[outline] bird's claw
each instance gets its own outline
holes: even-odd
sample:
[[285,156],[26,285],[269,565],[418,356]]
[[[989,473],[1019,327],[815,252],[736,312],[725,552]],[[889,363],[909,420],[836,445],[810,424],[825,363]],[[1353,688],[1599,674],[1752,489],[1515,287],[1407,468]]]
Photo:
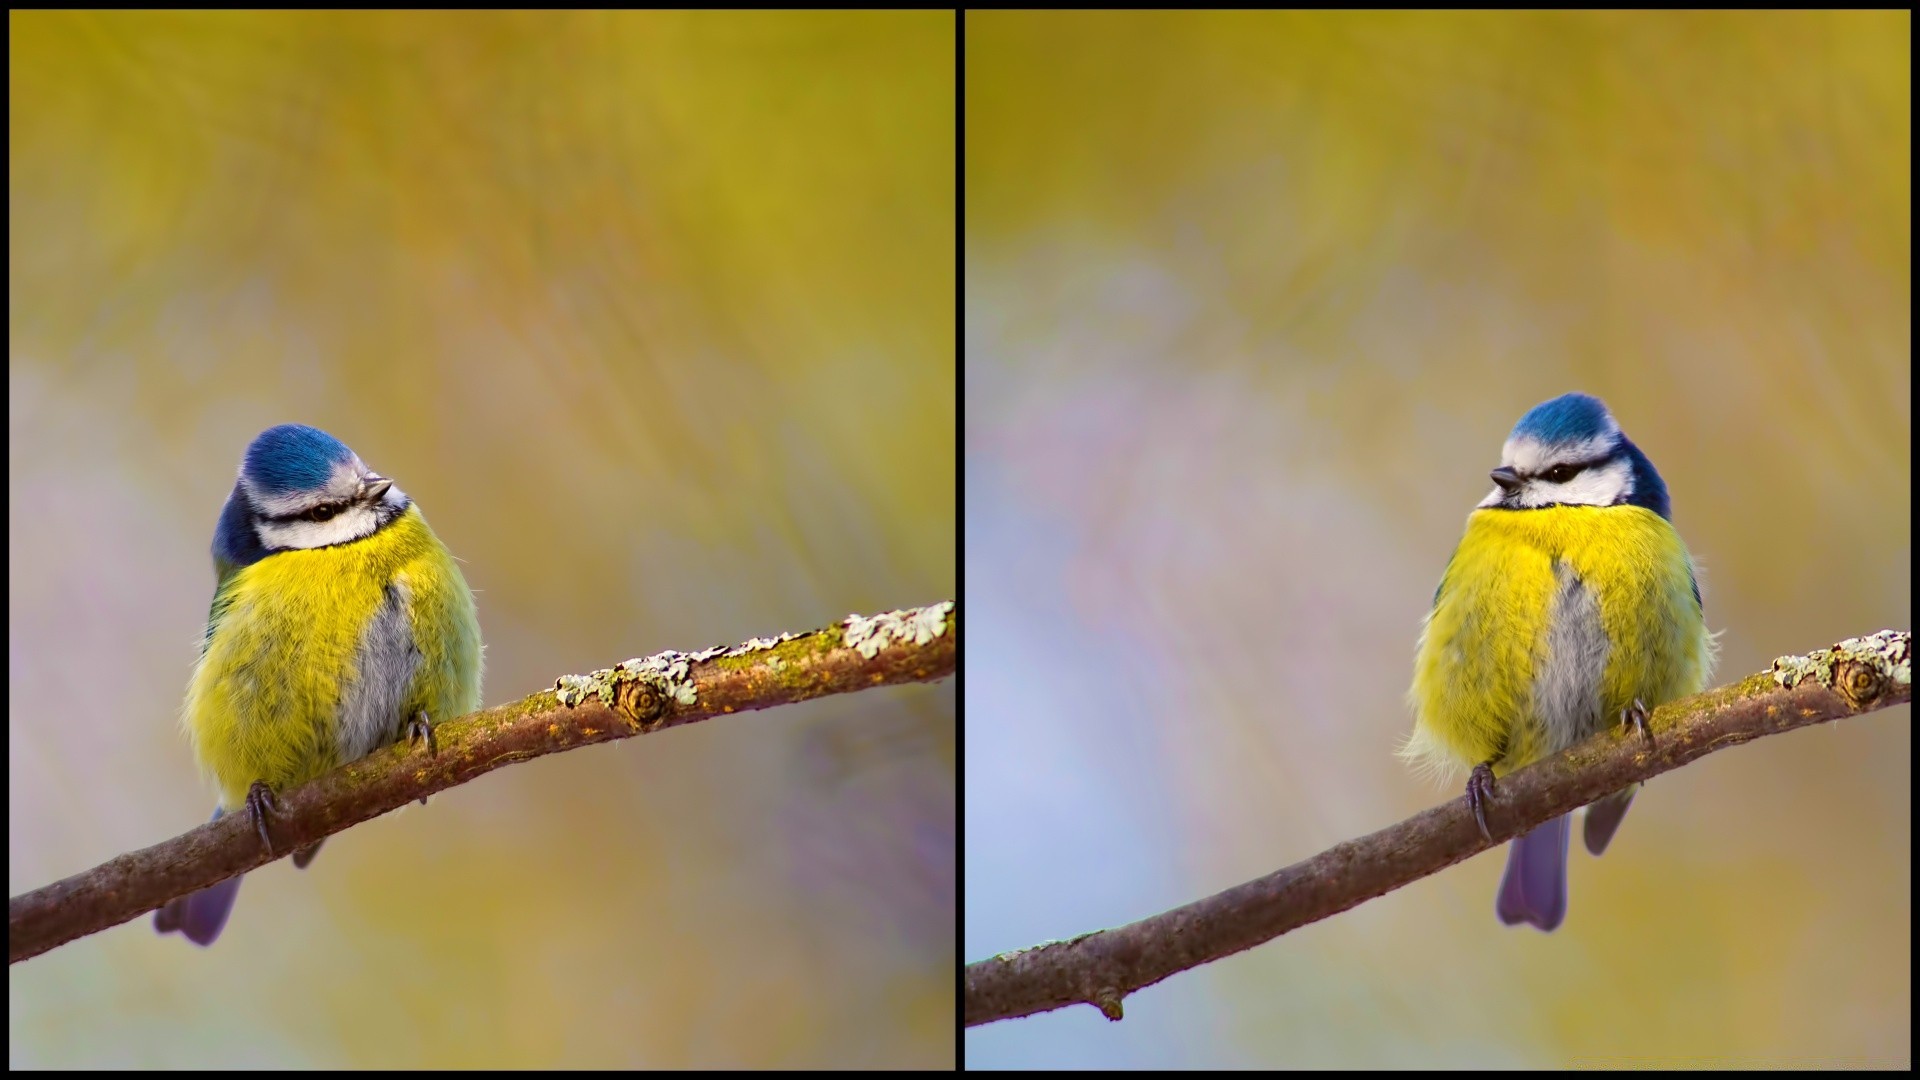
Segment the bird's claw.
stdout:
[[[417,741],[424,742],[429,757],[437,756],[437,746],[432,725],[424,709],[406,722],[405,737],[410,745]],[[422,805],[427,804],[427,798],[423,796],[417,800]]]
[[1486,819],[1485,808],[1487,800],[1491,798],[1495,787],[1495,779],[1488,762],[1474,766],[1468,780],[1466,790],[1466,800],[1483,835],[1487,840],[1492,840],[1491,832]]
[[273,855],[273,846],[268,832],[267,819],[269,813],[277,809],[275,797],[271,788],[263,780],[255,780],[250,787],[245,800],[245,804],[253,820],[260,838],[268,853]]
[[434,737],[433,726],[425,712],[421,711],[407,721],[405,733],[406,739],[410,745],[417,741],[423,741],[429,756],[437,756],[437,745]]
[[1636,729],[1649,746],[1653,745],[1654,739],[1649,726],[1650,711],[1640,699],[1636,698],[1631,705],[1622,710],[1621,721],[1623,725]]

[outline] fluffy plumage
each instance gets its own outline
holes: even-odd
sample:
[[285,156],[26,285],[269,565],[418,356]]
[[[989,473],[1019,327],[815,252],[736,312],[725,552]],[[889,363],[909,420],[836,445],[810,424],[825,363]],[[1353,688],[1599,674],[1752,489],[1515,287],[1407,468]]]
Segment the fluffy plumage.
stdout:
[[[1469,516],[1466,531],[1443,576],[1419,642],[1410,698],[1417,720],[1404,754],[1418,764],[1443,769],[1487,764],[1496,777],[1555,753],[1617,722],[1637,700],[1650,708],[1704,688],[1714,660],[1690,556],[1670,522],[1667,489],[1647,457],[1625,437],[1602,403],[1587,395],[1569,394],[1543,404],[1524,415],[1504,445],[1494,489]],[[1562,819],[1515,841],[1498,907],[1503,919],[1553,929],[1565,911],[1566,822]],[[1595,852],[1604,847],[1633,793],[1628,789],[1588,810],[1587,844]]]
[[277,788],[295,786],[397,739],[408,719],[422,710],[435,720],[460,715],[479,707],[480,645],[472,597],[455,563],[414,506],[370,536],[348,543],[278,552],[233,572],[215,595],[213,628],[186,697],[185,718],[198,758],[217,781],[226,810],[237,810],[255,779]]
[[[416,716],[434,723],[479,708],[482,649],[472,595],[453,558],[403,492],[327,433],[297,424],[267,429],[251,443],[217,524],[213,552],[217,583],[202,651],[184,703],[183,720],[199,761],[220,792],[219,815],[241,810],[255,781],[278,790],[297,785],[398,740]],[[170,904],[156,916],[156,925],[207,945],[222,928],[238,884],[237,877]],[[295,855],[303,867],[313,848]]]

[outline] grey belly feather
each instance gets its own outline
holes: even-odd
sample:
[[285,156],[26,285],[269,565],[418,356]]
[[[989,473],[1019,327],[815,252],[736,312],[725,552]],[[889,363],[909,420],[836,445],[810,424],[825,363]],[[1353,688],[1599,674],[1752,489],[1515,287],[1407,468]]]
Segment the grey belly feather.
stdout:
[[406,718],[399,713],[421,658],[406,613],[408,594],[404,581],[397,580],[388,585],[380,608],[364,630],[340,705],[337,734],[342,763],[355,760],[397,739]]
[[1603,628],[1597,599],[1567,563],[1554,563],[1555,587],[1549,609],[1545,659],[1534,680],[1533,695],[1535,711],[1546,732],[1546,748],[1555,753],[1602,729],[1604,725],[1602,689],[1611,643]]

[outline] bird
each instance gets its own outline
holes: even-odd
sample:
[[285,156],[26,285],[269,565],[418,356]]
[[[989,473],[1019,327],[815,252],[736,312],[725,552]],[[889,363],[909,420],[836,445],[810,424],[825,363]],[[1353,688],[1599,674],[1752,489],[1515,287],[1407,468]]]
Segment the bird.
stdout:
[[[423,739],[432,752],[432,724],[480,707],[483,645],[473,596],[455,560],[410,498],[391,479],[372,470],[339,439],[311,425],[283,424],[265,429],[250,442],[217,520],[212,546],[216,585],[201,646],[182,708],[182,723],[199,764],[219,794],[213,817],[245,811],[269,852],[273,849],[267,825],[275,794],[405,738]],[[154,916],[158,933],[178,932],[202,947],[213,943],[227,922],[239,885],[238,875],[166,904]],[[293,852],[295,865],[304,868],[318,851],[318,842]]]
[[[1522,416],[1504,442],[1492,489],[1468,516],[1465,532],[1446,566],[1418,640],[1410,701],[1416,722],[1401,754],[1419,767],[1443,773],[1468,765],[1467,801],[1486,836],[1485,804],[1498,777],[1556,753],[1619,722],[1646,736],[1649,710],[1705,688],[1717,647],[1707,627],[1695,563],[1673,524],[1668,488],[1648,456],[1628,438],[1600,398],[1569,392],[1537,405]],[[1501,922],[1552,931],[1562,923],[1567,907],[1566,867],[1572,814],[1542,824],[1513,841],[1495,905]],[[1583,839],[1592,855],[1603,853],[1638,789],[1635,785],[1596,800],[1584,812]]]

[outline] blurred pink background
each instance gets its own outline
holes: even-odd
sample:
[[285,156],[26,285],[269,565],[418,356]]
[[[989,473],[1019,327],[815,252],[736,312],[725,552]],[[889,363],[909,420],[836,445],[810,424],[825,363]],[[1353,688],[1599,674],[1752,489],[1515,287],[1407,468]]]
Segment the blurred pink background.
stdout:
[[[1708,624],[1724,633],[1717,685],[1858,632],[1911,627],[1910,15],[1904,14],[1053,14],[973,12],[967,27],[965,493],[968,620],[963,960],[1130,921],[1247,880],[1459,794],[1416,779],[1393,755],[1412,723],[1404,700],[1420,618],[1510,428],[1528,407],[1571,389],[1600,394],[1670,483],[1676,525],[1701,563]],[[1553,936],[1497,925],[1492,902],[1505,852],[1490,853],[1239,956],[1179,975],[1128,999],[1119,1025],[1083,1006],[968,1032],[969,1066],[1437,1068],[1608,1066],[1910,1066],[1910,727],[1905,706],[1720,754],[1649,784],[1604,860],[1574,852],[1568,922]]]
[[[414,496],[475,587],[487,643],[486,702],[502,704],[582,670],[667,648],[692,649],[950,597],[955,592],[955,21],[952,13],[14,13],[10,17],[9,888],[16,894],[185,831],[210,811],[177,715],[212,594],[208,541],[244,446],[264,426],[296,420],[327,428]],[[144,918],[10,968],[10,1064],[19,1067],[323,1067],[950,1066],[954,1060],[955,692],[951,683],[853,694],[709,723],[509,768],[338,837],[306,873],[280,861],[248,876],[225,936],[207,951],[155,936]]]

